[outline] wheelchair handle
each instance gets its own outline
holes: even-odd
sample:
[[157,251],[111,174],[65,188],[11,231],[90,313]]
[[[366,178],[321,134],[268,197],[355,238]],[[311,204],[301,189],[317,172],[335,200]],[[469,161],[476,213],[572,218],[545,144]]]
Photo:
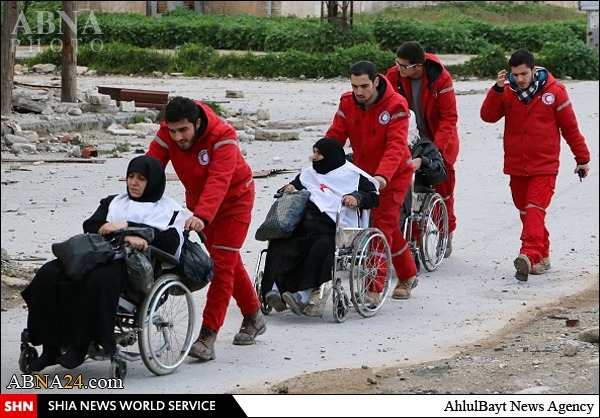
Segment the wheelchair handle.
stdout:
[[149,244],[148,249],[152,256],[157,258],[161,260],[162,261],[167,262],[174,265],[179,265],[179,261],[175,256],[156,247]]
[[336,216],[336,225],[340,225],[340,222],[341,212],[344,207],[344,205],[345,204],[341,203],[338,208]]

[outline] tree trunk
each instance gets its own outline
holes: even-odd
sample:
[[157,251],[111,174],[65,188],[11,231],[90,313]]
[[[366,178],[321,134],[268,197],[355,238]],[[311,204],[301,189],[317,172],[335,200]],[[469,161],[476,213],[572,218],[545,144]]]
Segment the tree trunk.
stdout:
[[[77,102],[77,75],[76,71],[77,61],[77,19],[74,7],[74,1],[62,1],[62,10],[65,14],[61,20],[61,28],[63,33],[62,38],[62,70],[61,99],[62,102]],[[71,20],[66,22],[65,17]]]
[[0,60],[2,77],[0,77],[1,95],[1,104],[0,113],[7,116],[11,114],[11,102],[13,86],[15,55],[17,44],[17,36],[15,28],[17,22],[19,11],[19,1],[6,1],[4,5],[4,10],[2,27],[1,32],[1,51]]

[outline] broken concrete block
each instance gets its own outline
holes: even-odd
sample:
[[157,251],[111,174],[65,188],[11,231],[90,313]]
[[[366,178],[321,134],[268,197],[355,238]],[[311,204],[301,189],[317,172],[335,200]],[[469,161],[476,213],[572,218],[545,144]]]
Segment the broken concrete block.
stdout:
[[258,108],[256,114],[257,120],[270,120],[270,115],[268,111],[261,108]]
[[245,98],[244,93],[243,91],[235,90],[226,90],[225,95],[226,98]]
[[88,102],[93,105],[110,105],[111,103],[111,97],[112,96],[98,93],[93,93],[88,95]]
[[16,155],[17,155],[21,153],[33,154],[37,153],[37,150],[35,145],[27,143],[14,143],[11,147],[11,152]]
[[32,71],[36,73],[51,73],[55,71],[56,67],[56,65],[47,63],[49,64],[37,64],[32,67]]
[[38,102],[22,97],[12,97],[12,103],[14,110],[18,112],[31,113],[35,113],[42,114],[47,107],[49,106],[45,103]]
[[293,130],[274,130],[260,129],[256,129],[255,134],[255,140],[272,141],[278,142],[292,140],[299,140],[300,132]]

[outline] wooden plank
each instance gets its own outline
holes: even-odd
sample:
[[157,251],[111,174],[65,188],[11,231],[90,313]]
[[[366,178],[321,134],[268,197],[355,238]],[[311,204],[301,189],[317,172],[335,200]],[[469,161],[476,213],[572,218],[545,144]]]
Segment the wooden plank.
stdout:
[[136,90],[123,89],[120,93],[120,101],[134,101],[138,102],[149,103],[166,104],[168,101],[169,92],[146,91]]
[[166,105],[167,104],[155,103],[148,103],[135,101],[135,106],[137,107],[154,108],[160,110],[162,110]]
[[16,85],[30,87],[41,88],[45,89],[46,88],[56,88],[60,89],[61,87],[61,85],[48,85],[34,84],[24,83],[16,81],[14,81],[13,84]]
[[122,88],[117,87],[97,86],[98,92],[98,93],[102,94],[106,94],[110,96],[112,100],[120,100],[120,95]]

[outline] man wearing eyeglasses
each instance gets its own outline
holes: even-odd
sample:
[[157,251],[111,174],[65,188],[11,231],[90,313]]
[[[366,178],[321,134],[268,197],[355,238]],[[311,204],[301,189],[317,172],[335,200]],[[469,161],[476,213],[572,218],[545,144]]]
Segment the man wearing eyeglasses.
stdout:
[[410,109],[415,112],[418,130],[422,141],[431,141],[436,145],[442,155],[448,176],[445,181],[434,186],[435,191],[441,195],[447,207],[449,222],[449,236],[447,248],[444,256],[449,257],[452,251],[452,241],[453,233],[456,227],[456,218],[454,210],[455,164],[459,149],[459,139],[457,129],[457,122],[458,118],[454,88],[451,76],[435,54],[426,53],[419,43],[414,41],[404,42],[397,51],[396,65],[388,69],[386,76],[395,90],[407,99]]
[[[409,114],[408,104],[402,96],[396,94],[385,77],[377,72],[375,65],[368,61],[359,61],[350,68],[350,79],[352,90],[343,94],[332,124],[325,136],[336,139],[344,145],[349,138],[352,149],[354,164],[375,178],[380,184],[380,205],[370,211],[373,219],[372,226],[380,229],[389,243],[392,255],[392,260],[398,280],[392,297],[396,299],[408,299],[411,295],[411,291],[418,283],[416,276],[416,265],[406,240],[401,232],[399,223],[402,203],[412,181],[413,169],[407,138],[408,134]],[[367,298],[378,304],[384,284],[377,282],[367,289]]]

